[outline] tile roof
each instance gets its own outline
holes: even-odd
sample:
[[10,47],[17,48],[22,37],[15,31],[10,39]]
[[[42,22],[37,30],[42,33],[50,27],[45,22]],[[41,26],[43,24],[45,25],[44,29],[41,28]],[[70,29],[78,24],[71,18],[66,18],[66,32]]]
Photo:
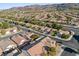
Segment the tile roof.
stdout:
[[47,37],[45,38],[40,42],[32,47],[28,50],[27,51],[31,54],[29,55],[36,56],[41,55],[43,52],[43,46],[46,46],[47,44],[48,42],[49,44],[48,39],[50,42],[50,38]]
[[6,48],[7,47],[10,45],[16,45],[14,42],[8,39],[6,40],[1,40],[0,43],[0,49],[1,47],[4,51]]
[[25,38],[18,35],[13,37],[12,36],[12,40],[13,40],[19,45],[23,44],[23,43],[28,41],[28,39],[25,39]]

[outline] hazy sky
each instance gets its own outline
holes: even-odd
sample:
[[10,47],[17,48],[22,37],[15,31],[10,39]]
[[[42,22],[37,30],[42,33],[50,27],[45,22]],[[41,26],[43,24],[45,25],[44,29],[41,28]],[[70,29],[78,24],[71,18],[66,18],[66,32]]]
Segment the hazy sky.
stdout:
[[0,3],[0,9],[7,9],[8,8],[21,6],[31,5],[32,4],[24,3]]
[[[49,3],[53,4],[54,3],[79,3],[79,0],[7,0],[3,1],[5,0],[0,0],[0,9],[7,9],[13,7],[23,6],[35,4],[41,3],[42,4]],[[2,2],[2,3],[1,4],[1,2]],[[15,4],[15,2],[16,2],[16,3]]]
[[[6,9],[14,7],[18,7],[21,6],[19,7],[24,6],[31,5],[38,4],[38,3],[0,3],[0,9]],[[40,4],[44,5],[43,4],[45,3],[39,3]]]

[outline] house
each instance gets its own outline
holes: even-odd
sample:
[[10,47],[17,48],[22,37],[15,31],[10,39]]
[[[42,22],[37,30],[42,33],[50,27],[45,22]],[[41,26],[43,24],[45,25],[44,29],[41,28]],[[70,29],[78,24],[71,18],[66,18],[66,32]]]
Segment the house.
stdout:
[[66,34],[66,35],[70,34],[70,32],[66,30],[60,30],[59,33],[62,34]]
[[21,35],[17,35],[15,36],[14,36],[10,39],[13,40],[18,46],[19,44],[19,46],[24,44],[25,43],[29,42],[29,40],[24,38],[25,37],[19,36]]
[[1,47],[4,51],[8,46],[12,45],[16,46],[16,44],[12,41],[9,39],[4,40],[6,39],[0,41],[0,49]]
[[1,40],[0,43],[0,55],[7,53],[10,51],[11,51],[17,47],[17,46],[14,42],[9,39],[3,39],[5,40]]
[[25,32],[26,36],[27,34],[27,37],[31,38],[29,37],[31,36],[35,33],[29,32]]
[[18,31],[17,27],[12,27],[14,28],[10,28],[6,29],[6,34],[16,33]]
[[53,40],[50,39],[52,38],[47,37],[45,38],[41,41],[29,49],[27,50],[30,55],[35,56],[41,56],[44,51],[43,52],[43,47],[49,45],[54,47],[56,44],[57,43]]

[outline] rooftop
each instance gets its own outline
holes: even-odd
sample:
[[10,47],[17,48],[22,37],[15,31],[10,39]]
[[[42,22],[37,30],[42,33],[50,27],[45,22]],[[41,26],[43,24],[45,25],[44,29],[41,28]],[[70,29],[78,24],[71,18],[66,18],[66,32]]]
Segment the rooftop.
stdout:
[[[27,51],[31,54],[29,55],[36,56],[41,55],[43,52],[43,46],[45,46],[49,44],[50,44],[51,40],[52,42],[56,42],[54,41],[52,41],[49,37],[47,37],[42,40],[42,41],[35,45]],[[54,47],[54,43],[52,44]],[[38,53],[38,51],[39,51],[39,52]]]
[[26,42],[30,40],[26,39],[23,37],[19,35],[15,35],[17,36],[13,36],[12,39],[13,40],[19,45],[21,45]]
[[9,45],[16,45],[14,42],[9,39],[5,40],[6,39],[0,41],[0,49],[1,47],[4,51]]

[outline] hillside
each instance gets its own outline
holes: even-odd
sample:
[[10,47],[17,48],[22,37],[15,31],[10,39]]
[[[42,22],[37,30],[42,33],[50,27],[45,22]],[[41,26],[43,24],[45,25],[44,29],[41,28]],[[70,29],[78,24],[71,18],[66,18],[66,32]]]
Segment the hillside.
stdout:
[[13,20],[27,22],[34,23],[35,25],[35,21],[37,23],[39,21],[44,22],[42,21],[47,22],[56,22],[70,24],[70,23],[74,23],[78,24],[79,22],[79,3],[72,3],[66,4],[62,3],[64,4],[56,4],[42,5],[33,5],[21,7],[13,7],[9,9],[4,10],[0,12],[0,17],[3,18],[12,19]]

